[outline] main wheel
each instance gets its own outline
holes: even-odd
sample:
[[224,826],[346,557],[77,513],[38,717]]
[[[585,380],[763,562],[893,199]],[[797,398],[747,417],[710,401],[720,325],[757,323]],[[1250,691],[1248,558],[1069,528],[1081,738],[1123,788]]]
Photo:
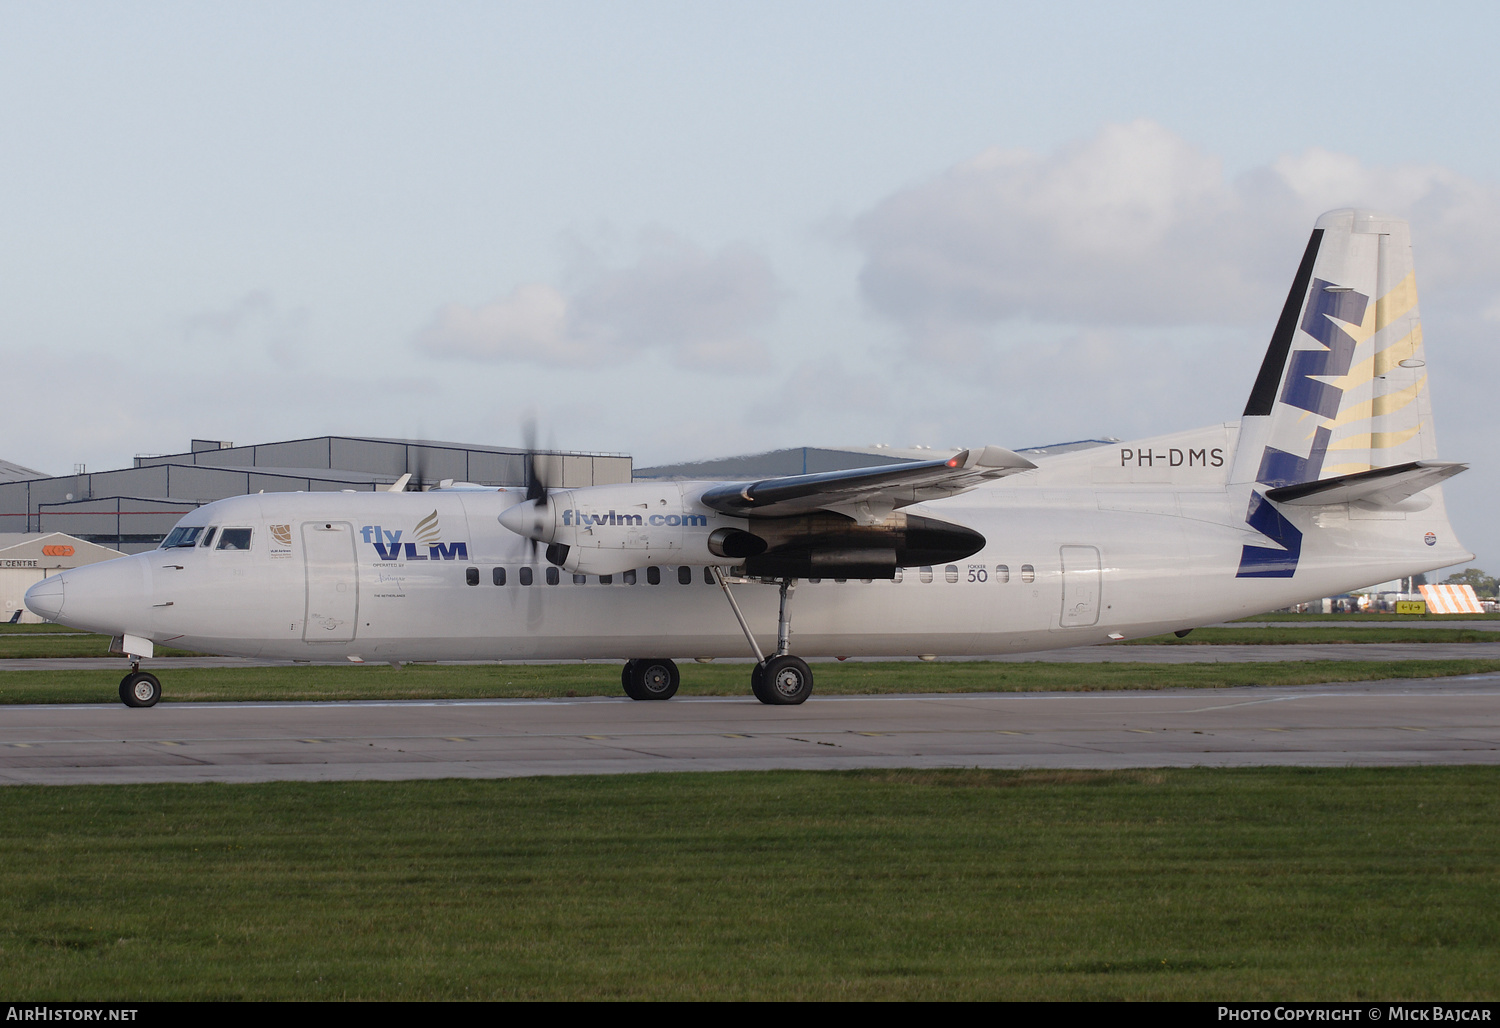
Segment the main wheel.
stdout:
[[140,708],[153,706],[159,701],[161,694],[161,686],[159,681],[154,675],[144,672],[131,672],[120,681],[119,692],[120,698],[126,706]]
[[674,661],[664,658],[634,659],[627,664],[626,692],[635,700],[667,700],[676,694],[680,681],[680,674]]
[[761,675],[758,689],[753,676],[752,683],[761,702],[771,705],[793,705],[802,703],[811,695],[813,684],[813,674],[807,663],[800,658],[789,655],[769,657],[758,669]]
[[754,665],[751,674],[751,684],[752,692],[756,699],[763,703],[772,703],[773,701],[767,698],[764,692],[764,673],[766,660]]
[[639,700],[644,698],[637,694],[634,683],[636,666],[639,662],[634,659],[628,659],[622,668],[621,677],[622,686],[628,697],[634,700]]

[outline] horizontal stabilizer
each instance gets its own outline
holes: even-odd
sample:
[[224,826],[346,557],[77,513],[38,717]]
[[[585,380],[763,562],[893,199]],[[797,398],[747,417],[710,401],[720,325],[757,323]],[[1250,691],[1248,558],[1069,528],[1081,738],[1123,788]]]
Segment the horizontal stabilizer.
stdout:
[[1270,489],[1265,493],[1266,497],[1279,503],[1306,506],[1338,504],[1357,501],[1370,506],[1390,507],[1467,469],[1468,465],[1455,462],[1415,461],[1397,465]]
[[915,503],[948,497],[970,490],[985,481],[1033,469],[1036,465],[1011,451],[993,446],[961,452],[947,460],[927,461],[768,479],[756,482],[727,483],[710,488],[701,495],[701,502],[714,510],[737,516],[792,517],[824,509],[847,513],[861,523],[878,523],[895,510]]

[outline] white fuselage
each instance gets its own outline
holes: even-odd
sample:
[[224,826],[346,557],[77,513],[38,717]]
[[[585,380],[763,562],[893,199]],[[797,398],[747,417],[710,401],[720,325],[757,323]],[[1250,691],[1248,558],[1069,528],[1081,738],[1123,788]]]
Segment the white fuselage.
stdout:
[[[250,530],[249,549],[165,548],[63,573],[36,605],[63,624],[185,649],[250,657],[316,660],[355,658],[372,661],[749,656],[750,649],[721,590],[702,565],[662,562],[624,574],[575,576],[547,564],[531,543],[500,525],[499,515],[520,499],[513,490],[408,493],[272,493],[219,500],[184,516],[181,526]],[[978,530],[988,543],[956,564],[904,569],[898,581],[800,579],[791,600],[791,651],[800,656],[984,655],[1084,645],[1190,628],[1467,560],[1448,526],[1439,489],[1421,511],[1369,513],[1349,504],[1288,511],[1304,537],[1291,577],[1237,577],[1244,546],[1268,541],[1245,523],[1252,485],[1228,481],[1237,425],[1229,425],[1043,459],[1036,470],[909,511]],[[731,587],[763,651],[777,647],[778,589],[752,580]]]

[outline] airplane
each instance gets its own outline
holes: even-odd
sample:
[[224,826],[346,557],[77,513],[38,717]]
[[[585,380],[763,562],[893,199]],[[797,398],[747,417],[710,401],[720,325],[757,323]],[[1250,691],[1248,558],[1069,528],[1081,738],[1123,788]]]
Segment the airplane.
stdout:
[[1209,427],[1030,459],[994,445],[904,464],[749,481],[656,482],[549,489],[537,454],[527,490],[479,487],[361,493],[270,493],[219,499],[185,515],[156,550],[62,572],[30,587],[25,604],[45,620],[112,636],[111,651],[131,662],[119,694],[128,707],[150,707],[162,696],[159,679],[139,666],[160,645],[252,658],[393,663],[447,660],[625,659],[621,686],[633,700],[666,700],[679,688],[678,659],[754,656],[750,690],[763,704],[801,704],[814,688],[806,657],[988,655],[1080,646],[1176,632],[1471,560],[1449,525],[1440,484],[1467,465],[1437,460],[1408,225],[1398,218],[1347,208],[1318,218],[1241,417]]

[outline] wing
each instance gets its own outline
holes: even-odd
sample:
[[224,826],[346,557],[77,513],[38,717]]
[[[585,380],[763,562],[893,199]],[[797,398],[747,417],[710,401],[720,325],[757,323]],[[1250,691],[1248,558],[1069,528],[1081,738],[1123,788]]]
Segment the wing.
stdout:
[[970,490],[984,482],[1035,468],[1035,464],[1008,450],[992,446],[977,450],[964,450],[949,459],[767,479],[755,482],[727,483],[710,488],[701,495],[701,503],[715,510],[740,517],[792,517],[826,509],[846,514],[861,524],[880,524],[895,510],[911,504],[948,497]]

